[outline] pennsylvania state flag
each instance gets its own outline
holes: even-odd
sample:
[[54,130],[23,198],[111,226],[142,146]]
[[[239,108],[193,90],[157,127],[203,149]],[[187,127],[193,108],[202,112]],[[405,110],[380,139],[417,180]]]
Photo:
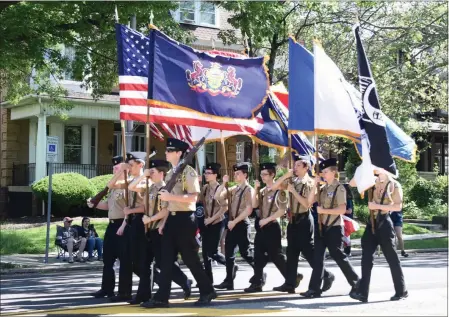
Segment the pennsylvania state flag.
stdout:
[[196,126],[221,129],[220,122],[227,118],[242,119],[252,119],[259,113],[266,100],[269,89],[268,76],[263,57],[253,58],[242,57],[242,58],[222,56],[199,51],[175,41],[156,29],[151,29],[150,34],[149,63],[150,71],[148,83],[148,103],[151,107],[171,109],[180,114],[174,119],[179,120],[179,124],[187,124]]

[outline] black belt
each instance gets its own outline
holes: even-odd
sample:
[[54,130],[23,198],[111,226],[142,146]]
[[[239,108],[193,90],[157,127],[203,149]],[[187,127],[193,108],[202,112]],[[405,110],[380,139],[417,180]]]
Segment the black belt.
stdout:
[[145,214],[141,213],[132,213],[128,215],[134,217],[140,216],[143,216]]
[[123,222],[124,219],[123,218],[120,218],[116,219],[111,219],[110,218],[109,223],[114,223]]
[[293,214],[292,217],[292,219],[295,224],[297,224],[306,218],[308,218],[310,211],[305,211],[307,212]]
[[185,215],[191,216],[192,215],[194,211],[171,211],[168,213],[172,216],[176,216]]

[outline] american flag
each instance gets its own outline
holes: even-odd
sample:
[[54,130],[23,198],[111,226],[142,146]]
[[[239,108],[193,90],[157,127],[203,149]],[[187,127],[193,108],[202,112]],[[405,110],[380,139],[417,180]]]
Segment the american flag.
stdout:
[[[142,34],[123,25],[116,25],[116,33],[118,49],[119,75],[120,103],[120,118],[123,120],[132,120],[136,118],[123,117],[123,110],[131,106],[147,106],[148,82],[148,74],[149,64],[148,60],[149,54],[149,39]],[[150,127],[151,135],[162,141],[164,136],[154,123],[150,122]],[[138,121],[146,122],[147,118],[146,115],[142,115]],[[163,128],[169,133],[167,129]]]

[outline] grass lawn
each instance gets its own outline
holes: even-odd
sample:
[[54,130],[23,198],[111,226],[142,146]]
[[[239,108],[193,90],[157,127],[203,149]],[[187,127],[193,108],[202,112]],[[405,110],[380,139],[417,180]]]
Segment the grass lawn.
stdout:
[[[15,230],[7,229],[0,230],[0,255],[15,254],[45,254],[46,238],[46,226],[47,225],[33,228]],[[99,218],[91,218],[91,223],[94,224],[99,237],[103,238],[108,223],[107,218],[103,219]],[[57,222],[50,225],[50,251],[55,251],[56,249],[54,244],[56,233],[56,225],[64,226],[62,222]],[[81,218],[75,218],[72,224],[80,224]]]
[[448,239],[449,238],[445,237],[443,238],[439,238],[429,239],[404,241],[405,249],[421,249],[442,248],[448,248]]
[[[423,234],[430,233],[433,232],[425,228],[412,224],[404,223],[403,226],[403,234],[406,235]],[[351,239],[357,239],[361,238],[365,229],[365,225],[361,225],[359,230],[355,232],[351,235]]]

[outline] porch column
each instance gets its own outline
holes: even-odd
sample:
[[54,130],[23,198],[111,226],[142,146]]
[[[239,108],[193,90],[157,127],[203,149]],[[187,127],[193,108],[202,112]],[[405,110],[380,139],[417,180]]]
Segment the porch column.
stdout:
[[62,123],[52,123],[54,122],[50,123],[50,136],[54,136],[58,137],[59,141],[59,147],[57,157],[57,163],[63,163],[64,161],[64,124]]
[[205,146],[204,143],[198,151],[197,153],[197,157],[198,163],[199,171],[201,174],[206,163],[205,154]]
[[29,123],[29,158],[28,163],[35,163],[36,161],[36,151],[37,131],[37,123],[33,121],[30,118]]
[[84,164],[91,164],[90,160],[91,146],[91,126],[87,124],[83,124],[81,133],[82,137],[82,158],[81,163]]
[[36,164],[35,173],[35,180],[37,181],[46,176],[47,176],[46,165],[46,144],[47,146],[46,139],[46,113],[42,113],[38,115],[37,132],[36,151],[35,160]]

